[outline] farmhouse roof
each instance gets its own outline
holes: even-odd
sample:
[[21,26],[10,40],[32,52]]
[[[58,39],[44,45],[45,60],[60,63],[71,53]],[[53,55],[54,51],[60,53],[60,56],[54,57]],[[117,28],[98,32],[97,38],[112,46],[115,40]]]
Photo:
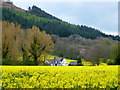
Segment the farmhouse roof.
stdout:
[[77,61],[71,61],[70,64],[77,64]]

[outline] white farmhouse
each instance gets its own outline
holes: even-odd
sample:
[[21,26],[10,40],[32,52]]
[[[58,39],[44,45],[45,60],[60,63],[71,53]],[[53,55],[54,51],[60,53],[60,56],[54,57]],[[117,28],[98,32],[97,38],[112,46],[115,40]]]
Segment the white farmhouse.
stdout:
[[60,57],[56,57],[53,59],[47,59],[45,62],[45,63],[50,65],[53,66],[68,66],[66,59]]

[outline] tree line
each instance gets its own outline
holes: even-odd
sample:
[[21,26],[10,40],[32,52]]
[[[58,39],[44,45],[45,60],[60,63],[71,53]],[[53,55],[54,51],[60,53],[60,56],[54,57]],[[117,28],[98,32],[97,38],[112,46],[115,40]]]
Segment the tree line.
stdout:
[[78,35],[74,34],[68,37],[60,37],[56,35],[53,35],[51,36],[44,31],[38,30],[40,29],[35,26],[34,26],[30,29],[21,29],[21,26],[17,24],[10,23],[5,21],[2,21],[2,43],[2,47],[0,47],[1,50],[2,48],[2,59],[3,57],[2,64],[5,65],[36,65],[41,64],[43,65],[46,58],[47,54],[52,54],[56,56],[72,59],[74,59],[78,60],[83,59],[85,60],[93,63],[93,65],[97,64],[98,65],[102,62],[111,65],[116,65],[120,64],[120,42],[113,40],[110,37],[109,39],[107,38],[100,37],[94,40],[90,39],[86,39]]
[[40,59],[41,55],[45,56],[47,54],[51,52],[53,47],[54,47],[54,44],[52,40],[51,41],[51,36],[47,34],[46,33],[45,31],[41,31],[35,26],[34,26],[30,29],[21,29],[21,26],[17,24],[10,23],[5,21],[2,21],[2,59],[3,57],[2,64],[5,65],[37,65],[43,62],[45,62]]
[[80,58],[93,63],[93,65],[97,64],[98,65],[101,63],[106,63],[110,65],[116,65],[120,64],[120,42],[113,40],[110,38],[109,39],[107,38],[100,37],[94,40],[90,39],[86,39],[82,37],[81,37],[78,35],[72,35],[68,37],[62,37],[62,38],[58,36],[54,35],[52,35],[52,39],[55,44],[55,49],[53,53],[54,54],[61,57],[65,57],[71,59],[79,60]]
[[30,6],[28,12],[36,15],[36,16],[50,19],[61,21],[60,19],[56,18],[56,17],[49,14],[37,7],[38,6],[33,5],[31,8]]
[[[12,22],[16,24],[20,24],[22,28],[26,29],[31,28],[33,27],[31,26],[37,26],[40,30],[44,30],[49,34],[53,34],[57,35],[61,37],[67,37],[73,34],[77,34],[85,38],[90,39],[96,39],[98,37],[104,37],[108,38],[110,37],[114,40],[120,40],[120,37],[118,36],[107,35],[103,33],[96,29],[89,27],[81,25],[82,26],[76,25],[74,25],[63,21],[57,20],[50,18],[52,19],[48,19],[46,15],[44,17],[44,13],[41,18],[39,15],[39,17],[33,14],[17,11],[11,9],[5,8],[2,9],[2,13],[3,15],[2,20]],[[32,11],[36,12],[36,13],[40,12],[42,13],[39,9],[35,10],[34,9]]]

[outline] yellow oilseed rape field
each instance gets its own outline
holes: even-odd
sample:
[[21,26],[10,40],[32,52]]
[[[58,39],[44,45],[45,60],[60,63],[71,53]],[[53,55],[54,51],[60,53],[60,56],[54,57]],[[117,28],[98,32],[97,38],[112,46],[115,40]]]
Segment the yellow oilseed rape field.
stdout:
[[118,66],[2,66],[2,88],[117,88],[118,86]]

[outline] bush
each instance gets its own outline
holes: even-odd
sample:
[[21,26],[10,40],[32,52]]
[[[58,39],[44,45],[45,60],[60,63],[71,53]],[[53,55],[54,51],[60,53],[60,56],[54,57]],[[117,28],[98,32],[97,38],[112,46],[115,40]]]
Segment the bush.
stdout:
[[77,66],[85,66],[81,63],[77,63]]
[[20,61],[16,64],[19,65],[36,65],[35,62],[28,60],[22,60],[24,61]]
[[106,66],[108,64],[106,63],[100,63],[101,66]]
[[112,59],[108,59],[107,64],[110,65],[115,65],[114,61]]
[[2,65],[12,65],[13,63],[13,61],[12,60],[7,58],[3,58],[2,61]]
[[77,62],[77,66],[83,66],[81,59],[82,58],[78,58]]

